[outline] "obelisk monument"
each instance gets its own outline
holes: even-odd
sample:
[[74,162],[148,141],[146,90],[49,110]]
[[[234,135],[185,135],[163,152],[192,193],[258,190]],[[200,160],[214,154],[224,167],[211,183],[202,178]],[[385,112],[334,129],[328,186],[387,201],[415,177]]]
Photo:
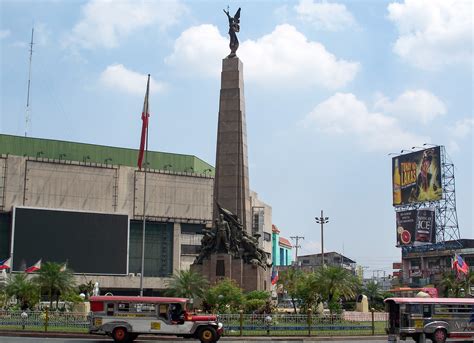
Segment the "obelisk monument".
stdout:
[[[240,14],[240,8],[232,18],[226,10],[225,12],[229,19],[230,55],[223,59],[222,66],[217,141],[214,192],[214,200],[221,206],[229,210],[237,216],[247,232],[251,234],[251,217],[249,187],[248,164],[245,107],[243,72],[243,65],[236,53],[239,44],[236,34],[239,30]],[[217,205],[214,205],[214,221],[218,216]]]
[[228,11],[224,10],[229,20],[230,49],[231,53],[223,59],[222,66],[216,156],[216,165],[214,189],[214,209],[213,214],[214,220],[212,228],[203,230],[203,237],[201,241],[201,251],[191,266],[191,270],[204,276],[213,284],[224,278],[233,279],[244,291],[263,290],[270,290],[270,274],[271,260],[269,255],[259,247],[259,235],[252,235],[251,223],[246,129],[243,72],[243,64],[235,54],[239,44],[236,33],[240,30],[240,8],[232,18]]

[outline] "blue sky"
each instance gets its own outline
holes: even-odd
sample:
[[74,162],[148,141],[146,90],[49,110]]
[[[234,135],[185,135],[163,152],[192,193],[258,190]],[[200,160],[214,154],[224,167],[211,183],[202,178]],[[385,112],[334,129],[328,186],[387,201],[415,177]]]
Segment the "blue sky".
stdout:
[[[322,208],[330,220],[325,231],[325,251],[339,251],[368,268],[367,277],[378,269],[390,272],[392,262],[400,260],[400,251],[395,246],[395,217],[391,202],[391,159],[387,154],[427,143],[444,145],[455,166],[457,209],[462,238],[473,238],[473,32],[472,1],[434,0],[320,2],[315,0],[295,1],[229,1],[230,12],[242,8],[238,55],[244,65],[250,184],[262,200],[273,206],[273,220],[285,236],[303,236],[302,253],[320,252],[319,228],[314,220]],[[146,73],[152,76],[151,95],[150,149],[195,155],[214,165],[221,61],[229,53],[226,16],[222,11],[228,4],[217,1],[25,1],[1,0],[0,5],[1,133],[24,136],[30,34],[34,24],[35,30],[31,91],[31,124],[28,129],[28,136],[133,148],[138,148]]]

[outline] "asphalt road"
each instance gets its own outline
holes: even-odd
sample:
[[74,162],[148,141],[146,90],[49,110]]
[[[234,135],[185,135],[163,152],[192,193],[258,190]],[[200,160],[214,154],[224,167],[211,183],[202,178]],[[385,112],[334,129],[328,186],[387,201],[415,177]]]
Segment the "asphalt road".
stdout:
[[[28,337],[0,337],[0,343],[31,343],[35,342],[48,343],[100,343],[113,342],[113,339],[96,339],[68,338],[50,338]],[[346,343],[350,341],[346,340],[336,340],[338,339],[312,341],[306,340],[298,340],[284,341],[280,338],[274,342],[283,343],[287,342],[296,343],[325,342],[332,343]],[[250,339],[240,340],[233,340],[230,338],[219,341],[219,343],[259,343],[268,342],[261,339],[255,340]],[[351,338],[350,343],[387,343],[387,339],[377,340],[352,340]],[[166,340],[166,342],[180,342],[199,343],[199,340],[187,340],[177,339],[175,340]],[[164,342],[161,340],[140,340],[139,338],[133,342],[139,343]]]

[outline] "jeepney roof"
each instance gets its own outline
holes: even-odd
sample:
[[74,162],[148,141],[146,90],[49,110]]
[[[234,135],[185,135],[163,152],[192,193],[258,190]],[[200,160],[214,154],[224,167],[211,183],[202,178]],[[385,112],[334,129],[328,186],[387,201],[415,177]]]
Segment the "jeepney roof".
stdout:
[[185,303],[190,301],[186,298],[164,297],[158,297],[124,296],[92,296],[88,299],[92,302],[96,302],[111,301],[117,302],[121,301],[124,302],[147,303]]
[[391,301],[398,304],[410,303],[421,304],[454,304],[458,303],[467,304],[474,304],[474,298],[430,298],[410,297],[399,297],[395,298],[388,298],[383,301],[387,302]]

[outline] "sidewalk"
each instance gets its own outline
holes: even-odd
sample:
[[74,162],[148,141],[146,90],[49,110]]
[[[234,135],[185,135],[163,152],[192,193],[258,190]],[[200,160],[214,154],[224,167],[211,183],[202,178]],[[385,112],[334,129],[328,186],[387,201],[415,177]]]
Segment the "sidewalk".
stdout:
[[[290,342],[295,343],[300,342],[304,342],[337,341],[343,340],[347,341],[358,340],[364,340],[368,341],[386,339],[387,335],[369,336],[364,336],[319,336],[315,337],[293,336],[288,337],[280,336],[274,337],[276,336],[236,337],[223,336],[219,341],[229,343],[248,343],[257,341],[264,342],[277,342],[281,343]],[[108,336],[93,335],[89,334],[73,333],[44,332],[24,331],[0,331],[0,336],[13,337],[31,337],[54,338],[75,338],[90,339],[105,338]],[[146,335],[140,335],[138,339],[143,340],[190,342],[193,340],[180,338],[172,336]]]

